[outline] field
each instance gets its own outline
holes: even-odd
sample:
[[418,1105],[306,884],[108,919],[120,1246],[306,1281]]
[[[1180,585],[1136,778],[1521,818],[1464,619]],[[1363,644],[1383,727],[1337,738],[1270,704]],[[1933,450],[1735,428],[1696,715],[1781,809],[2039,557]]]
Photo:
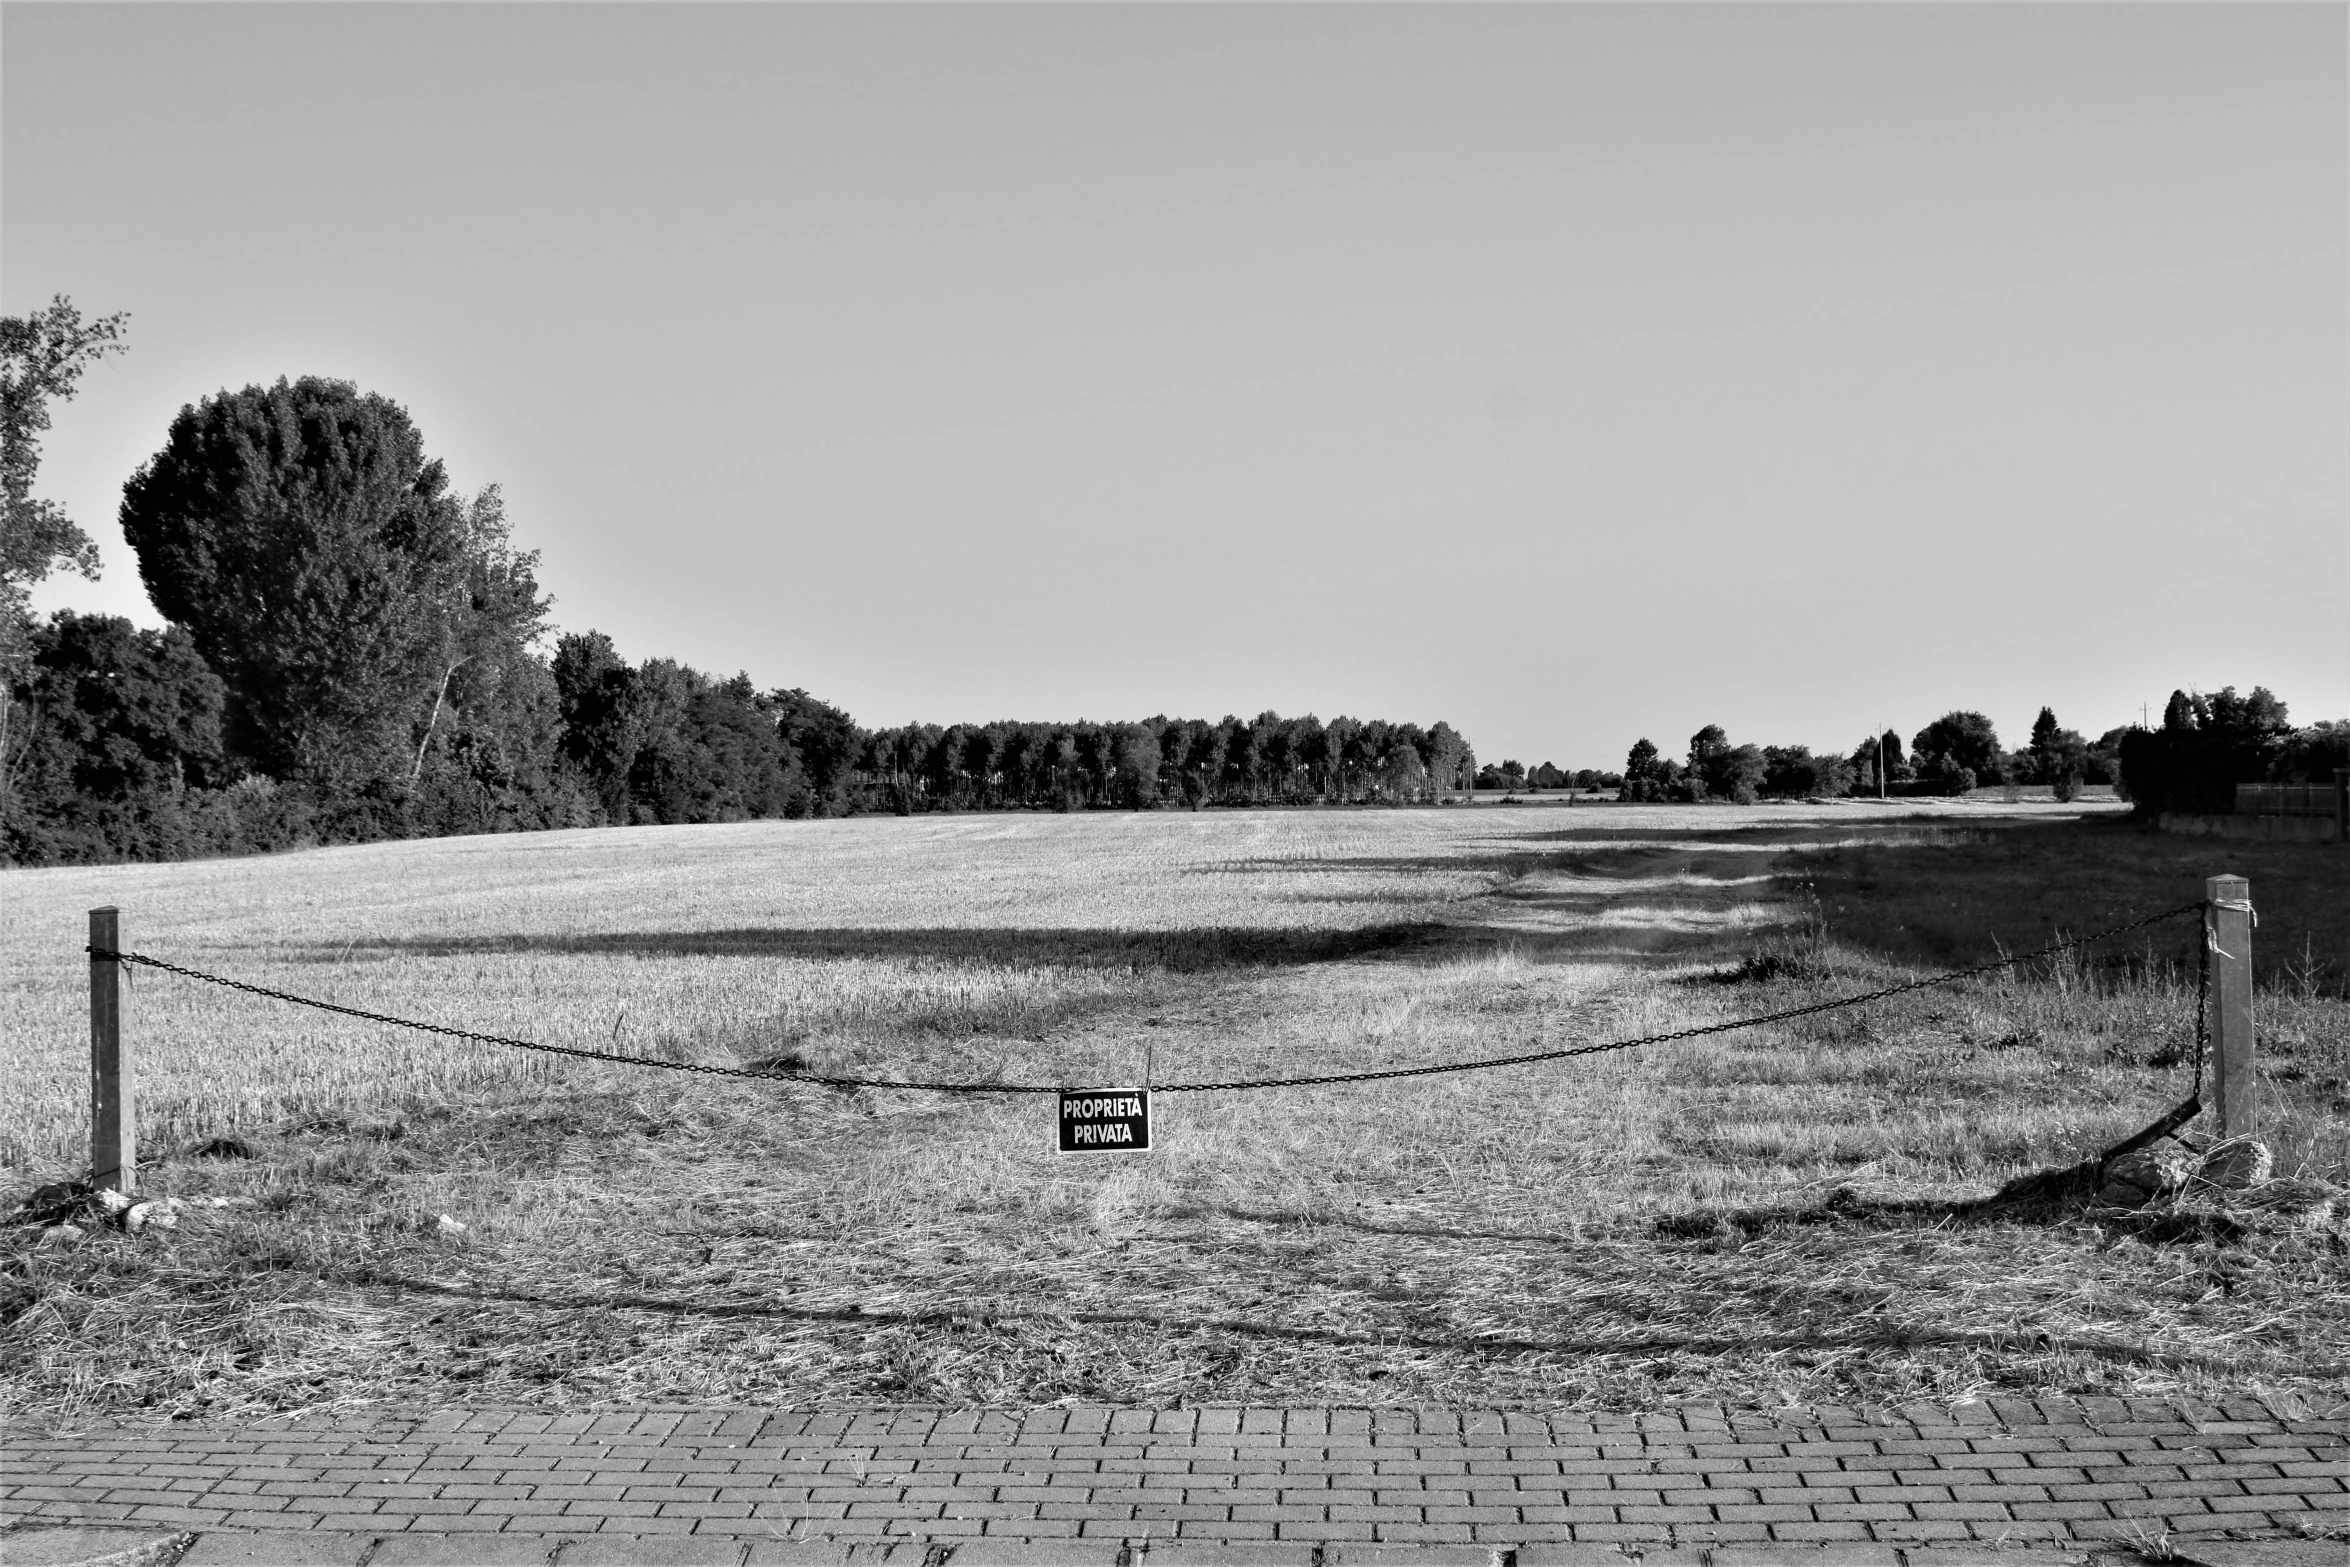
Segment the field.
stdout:
[[[6,1239],[0,1378],[17,1408],[204,1414],[386,1402],[1468,1402],[1631,1407],[1684,1397],[1762,1403],[1961,1397],[1988,1389],[2350,1392],[2350,1275],[2336,1227],[2280,1236],[2158,1233],[2094,1211],[1964,1207],[2014,1177],[2079,1160],[2185,1097],[2192,1043],[2196,924],[2182,919],[2059,962],[1779,1025],[1505,1070],[1314,1088],[1161,1094],[1152,1154],[1087,1158],[1052,1153],[1049,1100],[724,1080],[437,1040],[137,970],[127,1003],[149,1189],[190,1199],[177,1229],[61,1246],[20,1227]],[[75,1170],[86,1135],[84,911],[116,903],[129,948],[305,996],[578,1048],[903,1080],[1126,1085],[1366,1071],[1631,1037],[1828,999],[2189,903],[2217,871],[2250,875],[2258,905],[2266,1131],[2283,1173],[2350,1181],[2350,863],[2332,846],[2223,845],[2140,834],[2102,808],[1898,801],[1799,808],[1564,808],[975,816],[588,832],[385,845],[176,866],[6,873],[0,914],[10,1081],[0,1151],[15,1196]],[[241,1138],[255,1158],[199,1156],[219,1136]]]

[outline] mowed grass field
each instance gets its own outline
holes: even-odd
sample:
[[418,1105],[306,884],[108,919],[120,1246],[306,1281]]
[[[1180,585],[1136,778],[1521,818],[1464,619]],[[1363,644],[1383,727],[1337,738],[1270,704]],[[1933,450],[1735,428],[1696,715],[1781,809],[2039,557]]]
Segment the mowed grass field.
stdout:
[[[126,1005],[149,1190],[193,1199],[176,1229],[57,1245],[22,1227],[5,1240],[0,1379],[18,1409],[209,1414],[378,1402],[1459,1402],[1632,1407],[1685,1398],[1774,1403],[1968,1396],[1985,1390],[2350,1389],[2350,1277],[2338,1229],[2158,1239],[2096,1213],[1973,1215],[1952,1203],[2092,1153],[2185,1097],[2198,927],[2182,919],[2062,962],[1793,1022],[1560,1062],[1351,1085],[1158,1095],[1152,1153],[1086,1157],[1054,1153],[1051,1100],[728,1080],[435,1039],[135,970]],[[2234,845],[2148,836],[2097,809],[1903,802],[1767,808],[1561,808],[974,816],[562,833],[345,848],[268,859],[0,874],[7,1074],[0,1152],[15,1194],[78,1170],[86,1144],[86,909],[115,903],[132,950],[343,1004],[566,1046],[715,1064],[774,1062],[879,1079],[1127,1086],[1287,1076],[1422,1065],[1669,1031],[1844,995],[2190,902],[2222,870],[2254,879],[2269,1133],[2283,1173],[2350,1179],[2350,860],[2335,846]],[[197,1157],[219,1135],[244,1138],[256,1158]]]

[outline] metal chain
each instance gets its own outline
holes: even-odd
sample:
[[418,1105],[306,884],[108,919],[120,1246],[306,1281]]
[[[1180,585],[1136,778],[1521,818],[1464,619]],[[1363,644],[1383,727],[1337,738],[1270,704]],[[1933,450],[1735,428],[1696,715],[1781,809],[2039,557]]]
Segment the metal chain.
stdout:
[[703,1064],[553,1045],[392,1016],[286,992],[201,971],[141,954],[88,948],[91,957],[149,967],[261,997],[358,1019],[472,1042],[522,1049],[604,1063],[693,1072],[723,1077],[810,1083],[840,1087],[885,1087],[971,1093],[1055,1093],[1058,1086],[992,1085],[962,1083],[898,1082]]
[[[1915,991],[1946,985],[2097,943],[2171,919],[2206,911],[2201,900],[2081,937],[2058,941],[2033,951],[1852,996],[1732,1020],[1622,1040],[1427,1066],[1285,1078],[1159,1084],[1154,1091],[1165,1093],[1260,1090],[1377,1081],[1494,1069],[1600,1054],[1738,1030],[1866,1004]],[[510,1047],[604,1063],[701,1073],[712,1076],[846,1088],[894,1089],[972,1095],[1059,1094],[1061,1085],[910,1081],[709,1065],[545,1044],[397,1017],[306,997],[205,972],[137,953],[92,949],[91,957],[148,967],[266,998],[368,1021],[478,1043]],[[2198,1089],[2205,1033],[2199,985],[2197,1049]]]

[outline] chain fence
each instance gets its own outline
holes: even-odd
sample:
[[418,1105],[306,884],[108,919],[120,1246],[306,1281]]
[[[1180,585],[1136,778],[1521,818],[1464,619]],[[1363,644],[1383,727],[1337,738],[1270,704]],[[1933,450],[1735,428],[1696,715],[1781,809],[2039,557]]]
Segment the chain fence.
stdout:
[[[1338,1085],[1493,1070],[1598,1055],[1753,1028],[1870,1004],[1909,993],[1950,985],[2084,948],[2175,919],[2210,915],[2211,903],[2201,899],[2086,935],[2055,941],[2033,950],[1860,993],[1750,1016],[1635,1037],[1429,1065],[1287,1077],[1151,1084],[1154,1093],[1240,1092]],[[350,1018],[478,1044],[524,1050],[606,1064],[702,1074],[706,1076],[849,1089],[915,1091],[967,1096],[1060,1094],[1067,1085],[906,1080],[854,1076],[765,1067],[725,1066],[549,1044],[385,1014],[234,979],[143,954],[89,947],[90,957],[148,968],[251,995]],[[2195,1094],[2200,1095],[2209,1036],[2208,1003],[2211,939],[2208,922],[2199,952],[2194,1053]]]

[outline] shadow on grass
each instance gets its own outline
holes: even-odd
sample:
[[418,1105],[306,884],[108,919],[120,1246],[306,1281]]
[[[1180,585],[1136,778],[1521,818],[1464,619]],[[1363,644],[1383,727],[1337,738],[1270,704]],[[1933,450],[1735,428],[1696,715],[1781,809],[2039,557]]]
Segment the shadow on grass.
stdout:
[[1442,928],[1427,922],[1390,922],[1349,930],[1228,927],[1197,927],[1160,931],[1087,928],[743,928],[695,931],[626,931],[572,934],[375,938],[296,949],[286,954],[288,961],[328,964],[369,956],[411,955],[429,957],[530,954],[648,957],[704,956],[826,960],[861,959],[969,962],[1013,967],[1154,968],[1191,973],[1227,968],[1303,965],[1417,950],[1434,943]]
[[[365,938],[289,950],[292,962],[324,964],[401,955],[436,957],[534,953],[632,957],[725,956],[817,961],[867,959],[1037,967],[1156,969],[1177,973],[1307,965],[1371,957],[1443,962],[1498,943],[1535,962],[1606,961],[1680,966],[1732,957],[1759,934],[1750,908],[1777,885],[1810,884],[1829,933],[1869,953],[1915,967],[1962,967],[2191,901],[2202,889],[2187,871],[2227,863],[2251,870],[2265,918],[2259,963],[2268,978],[2314,930],[2313,952],[2338,954],[2350,938],[2350,904],[2339,891],[2350,858],[2333,845],[2225,845],[2146,834],[2119,822],[1963,822],[1934,817],[1815,823],[1571,827],[1496,836],[1466,854],[1235,860],[1187,874],[1274,873],[1306,882],[1297,903],[1361,903],[1371,896],[1347,889],[1311,890],[1314,880],[1352,874],[1495,878],[1489,890],[1448,905],[1445,918],[1395,920],[1343,930],[1220,926],[1170,929],[933,927],[757,928]],[[2164,963],[2192,971],[2196,921],[2186,918],[2133,934],[2088,957],[2091,965]],[[1721,951],[1692,951],[1687,937],[1720,936]]]
[[[1506,947],[1535,962],[1598,961],[1683,966],[1707,957],[1653,946],[1662,934],[1701,934],[1722,922],[1703,907],[1595,890],[1501,899],[1496,913],[1563,914],[1566,925],[1457,921],[1392,921],[1351,929],[1212,927],[1161,931],[977,927],[796,929],[786,928],[447,937],[370,938],[277,950],[280,962],[327,967],[403,956],[439,958],[534,954],[603,957],[729,957],[816,961],[864,960],[1201,974],[1375,959],[1439,964]],[[1742,925],[1728,928],[1741,941],[1751,932]]]
[[[1995,1333],[1859,1327],[1848,1333],[1801,1332],[1526,1339],[1400,1331],[1362,1332],[1139,1310],[1109,1311],[1004,1310],[977,1306],[923,1310],[805,1307],[769,1302],[684,1299],[620,1292],[538,1292],[452,1284],[377,1270],[322,1278],[351,1286],[384,1288],[485,1305],[510,1305],[570,1311],[639,1311],[677,1317],[766,1320],[870,1329],[893,1327],[955,1329],[1022,1324],[1146,1329],[1174,1338],[1208,1334],[1330,1346],[1451,1352],[1488,1360],[1529,1356],[1653,1355],[1670,1352],[1721,1355],[1750,1352],[1849,1350],[1881,1352],[1923,1348],[2007,1348],[2010,1336]],[[2179,1367],[2224,1364],[2208,1357],[2090,1339],[2042,1339],[2041,1348],[2071,1351],[2125,1363]]]
[[[1827,933],[1873,956],[1921,969],[1966,967],[2129,921],[2199,899],[2206,876],[2230,869],[2251,876],[2263,922],[2254,960],[2264,984],[2309,974],[2326,990],[2350,984],[2340,953],[2350,949],[2349,855],[2334,845],[2213,843],[2144,831],[2125,819],[1969,820],[1923,812],[1917,816],[1792,824],[1695,824],[1619,818],[1609,824],[1497,835],[1466,855],[1336,857],[1312,861],[1254,860],[1213,868],[1303,876],[1484,874],[1496,883],[1476,901],[1498,912],[1552,917],[1544,930],[1490,932],[1524,944],[1528,956],[1582,957],[1603,925],[1676,924],[1684,935],[1722,924],[1722,905],[1752,902],[1767,882],[1814,892]],[[2136,972],[2153,965],[2191,976],[2199,938],[2195,918],[2184,915],[2080,954],[2085,967]],[[1308,890],[1298,901],[1343,901]]]
[[[1899,963],[1935,966],[1972,964],[2065,935],[2086,933],[2201,899],[2207,877],[2228,872],[2249,876],[2261,921],[2253,950],[2259,983],[2302,983],[2338,995],[2350,981],[2342,955],[2350,945],[2350,852],[2337,845],[2218,842],[2155,832],[2122,819],[2077,821],[1970,823],[1944,841],[1920,837],[1837,847],[1807,858],[1803,871],[1817,893],[1828,930],[1836,938]],[[2197,920],[2188,916],[2119,938],[2091,957],[2091,965],[2136,971],[2155,965],[2192,978],[2199,935]]]
[[[1847,1188],[1838,1188],[1821,1201],[1805,1204],[1764,1204],[1740,1208],[1704,1207],[1658,1217],[1649,1227],[1656,1236],[1670,1240],[1748,1240],[1774,1229],[1824,1226],[1858,1230],[2048,1222],[2079,1217],[2096,1184],[2090,1177],[2097,1161],[2033,1176],[1986,1198],[1882,1200],[1861,1197]],[[1273,1227],[1337,1227],[1368,1234],[1417,1239],[1588,1247],[1592,1235],[1470,1228],[1380,1220],[1370,1215],[1314,1214],[1221,1207],[1173,1210],[1171,1217],[1217,1216]]]

